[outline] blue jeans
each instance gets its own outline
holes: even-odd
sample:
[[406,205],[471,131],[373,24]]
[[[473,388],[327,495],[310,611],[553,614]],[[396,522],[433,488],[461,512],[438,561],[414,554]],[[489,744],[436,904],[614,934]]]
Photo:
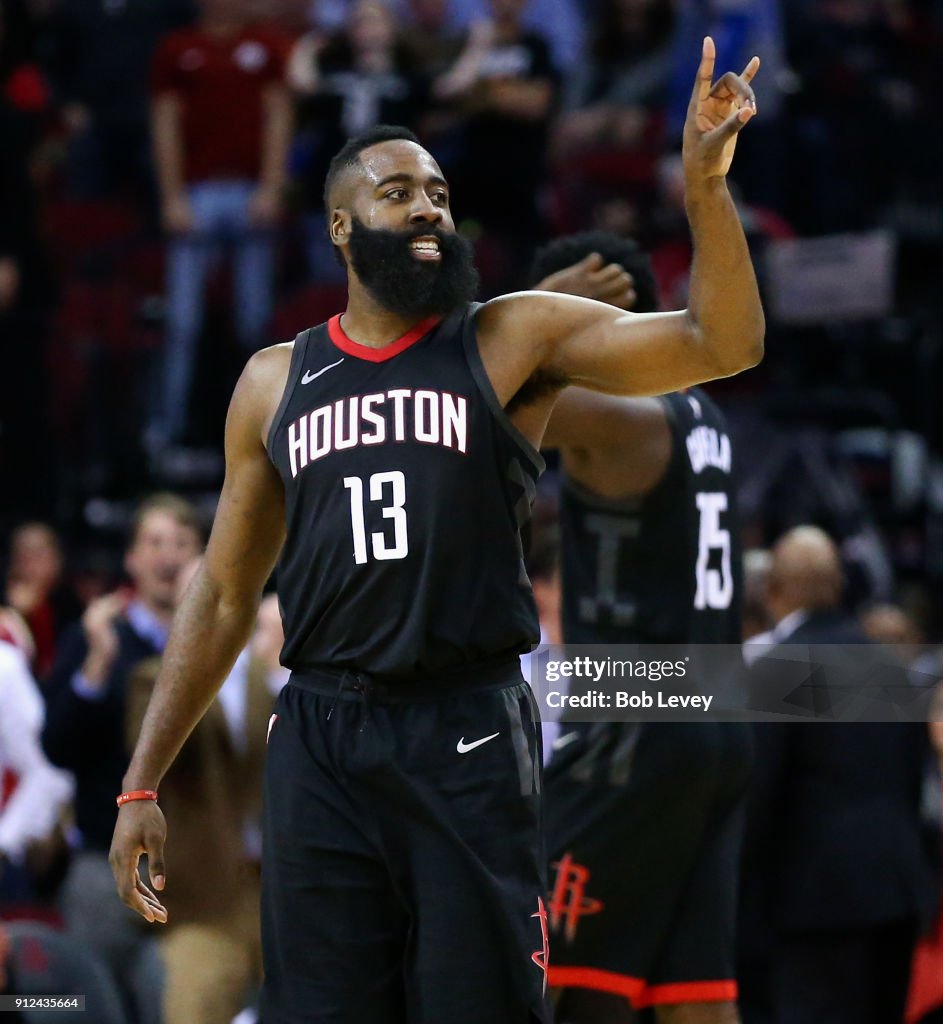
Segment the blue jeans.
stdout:
[[158,435],[168,442],[180,441],[185,431],[196,356],[196,347],[203,324],[205,287],[208,272],[224,250],[232,257],[232,296],[235,328],[240,345],[249,352],[260,346],[271,314],[274,261],[274,245],[272,232],[253,228],[248,216],[249,202],[258,184],[243,180],[213,180],[192,185],[187,190],[194,230],[169,241],[167,273],[167,313],[162,392],[155,424]]

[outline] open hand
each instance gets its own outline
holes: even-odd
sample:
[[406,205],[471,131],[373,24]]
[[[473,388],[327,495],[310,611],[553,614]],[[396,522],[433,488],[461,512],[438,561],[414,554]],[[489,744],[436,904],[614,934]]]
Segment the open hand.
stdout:
[[732,161],[738,132],[756,115],[755,97],[750,84],[760,66],[760,58],[755,56],[750,60],[740,75],[728,71],[713,84],[715,47],[711,37],[705,37],[701,60],[684,127],[683,158],[687,181],[701,181],[727,175]]

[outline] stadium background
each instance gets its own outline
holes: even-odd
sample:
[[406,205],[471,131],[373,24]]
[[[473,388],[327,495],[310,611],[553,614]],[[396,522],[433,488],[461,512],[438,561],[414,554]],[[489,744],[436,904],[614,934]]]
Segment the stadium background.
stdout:
[[[598,226],[636,237],[653,256],[665,308],[683,307],[690,253],[679,188],[678,137],[702,36],[709,31],[718,43],[718,70],[740,69],[755,51],[764,61],[757,84],[759,117],[741,136],[731,178],[763,288],[768,320],[767,354],[761,367],[710,388],[730,416],[738,451],[745,547],[762,549],[795,523],[817,522],[839,541],[849,574],[851,608],[889,601],[907,612],[908,639],[943,640],[943,420],[939,399],[943,351],[943,119],[943,5],[937,0],[533,0],[519,12],[529,45],[542,58],[509,73],[546,82],[551,99],[517,123],[468,94],[447,96],[440,84],[490,11],[486,0],[400,0],[387,7],[372,0],[244,0],[243,16],[283,35],[295,116],[283,208],[274,233],[277,261],[272,316],[260,344],[283,340],[343,308],[343,281],[320,236],[319,194],[324,155],[364,113],[358,58],[388,51],[401,116],[427,143],[453,181],[455,218],[476,244],[484,298],[528,283],[525,270],[534,245],[559,233]],[[153,55],[165,35],[197,17],[187,0],[1,0],[0,11],[0,563],[6,581],[11,537],[16,526],[36,519],[54,527],[65,555],[60,582],[81,605],[123,583],[122,552],[136,502],[151,491],[173,491],[195,502],[208,525],[222,475],[221,436],[226,404],[246,354],[238,344],[231,281],[225,262],[210,274],[187,432],[169,444],[154,433],[168,304],[164,284],[165,247],[150,151],[149,99]],[[303,68],[312,47],[335,76],[311,92]],[[528,185],[518,206],[502,200],[501,178]],[[222,100],[217,128],[224,133],[241,115]],[[495,0],[513,21],[512,0]],[[483,173],[500,160],[500,176]]]

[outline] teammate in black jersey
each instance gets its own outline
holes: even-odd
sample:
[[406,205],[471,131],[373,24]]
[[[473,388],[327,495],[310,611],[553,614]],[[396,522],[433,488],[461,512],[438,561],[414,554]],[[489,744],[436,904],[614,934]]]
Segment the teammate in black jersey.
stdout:
[[[712,84],[714,44],[707,39],[684,133],[688,204],[697,257],[689,310],[642,318],[571,296],[530,293],[505,296],[480,307],[469,302],[476,284],[468,248],[455,233],[446,183],[433,159],[407,131],[380,129],[349,142],[333,161],[325,186],[330,235],[348,269],[349,300],[343,316],[252,357],[237,386],[226,425],[226,478],[205,561],[182,604],[131,766],[113,843],[112,863],[122,898],[151,922],[167,919],[154,891],[163,888],[164,821],[151,794],[247,637],[261,589],[276,560],[286,636],[282,660],[293,672],[272,717],[266,777],[263,864],[264,1023],[474,1024],[548,1021],[546,923],[539,811],[540,765],[532,700],[515,657],[538,637],[520,541],[541,463],[537,450],[557,391],[570,381],[618,393],[657,393],[739,371],[760,359],[764,324],[746,243],[725,183],[738,131],[755,113],[750,83],[759,61]],[[134,874],[141,853],[148,853],[151,888]],[[531,398],[505,411],[526,383]]]
[[[559,1024],[619,1024],[637,1019],[632,1009],[654,1007],[658,1023],[734,1024],[736,1020],[733,931],[743,794],[748,758],[746,727],[728,723],[613,723],[562,724],[546,774],[545,815],[551,870],[548,906],[552,985],[565,989],[558,1004]],[[658,398],[610,397],[575,388],[561,395],[548,426],[544,445],[559,447],[563,477],[561,508],[563,638],[566,643],[740,643],[740,549],[734,506],[731,445],[722,413],[699,387]],[[533,275],[542,285],[596,296],[643,313],[657,309],[656,284],[650,262],[634,243],[601,231],[556,240],[538,253]]]

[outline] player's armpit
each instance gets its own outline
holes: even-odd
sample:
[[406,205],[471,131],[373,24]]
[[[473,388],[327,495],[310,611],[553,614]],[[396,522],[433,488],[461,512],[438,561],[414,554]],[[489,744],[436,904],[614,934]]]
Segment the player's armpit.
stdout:
[[606,395],[581,388],[567,388],[560,395],[553,409],[542,448],[559,447],[564,468],[568,476],[601,496],[614,499],[645,494],[661,479],[671,459],[672,435],[663,403],[653,398],[630,398]]
[[554,405],[541,447],[545,449],[582,447],[603,450],[613,449],[625,456],[630,454],[655,431],[665,425],[665,416],[660,404],[652,398],[629,398],[604,394],[579,387],[568,387],[561,392]]

